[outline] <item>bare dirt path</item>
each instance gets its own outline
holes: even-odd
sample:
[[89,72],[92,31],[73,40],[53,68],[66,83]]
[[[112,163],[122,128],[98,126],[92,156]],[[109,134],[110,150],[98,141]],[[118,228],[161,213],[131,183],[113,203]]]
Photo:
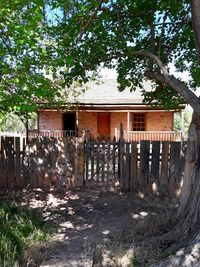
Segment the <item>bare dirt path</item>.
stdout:
[[137,196],[108,192],[103,192],[92,190],[78,190],[74,191],[53,189],[46,191],[39,189],[28,189],[21,192],[14,191],[9,193],[1,192],[0,197],[1,201],[15,202],[20,204],[40,211],[50,227],[54,225],[54,240],[46,245],[39,246],[35,248],[32,247],[27,250],[27,263],[23,266],[60,267],[126,267],[151,266],[155,261],[160,259],[164,248],[160,248],[157,244],[151,242],[151,237],[166,230],[175,211],[176,201],[173,202],[171,198],[165,197],[147,196]]
[[72,267],[113,266],[137,266],[135,256],[142,259],[142,266],[146,265],[145,261],[148,262],[148,256],[146,251],[141,252],[136,245],[135,232],[139,233],[139,239],[146,234],[143,232],[150,217],[161,216],[166,212],[168,208],[159,202],[153,203],[151,199],[137,199],[129,196],[112,193],[102,193],[98,191],[77,191],[75,192],[68,192],[64,194],[49,194],[47,199],[46,206],[44,213],[47,220],[52,221],[58,225],[58,230],[55,236],[56,241],[50,246],[43,262],[40,266],[45,267],[53,266],[58,267]]

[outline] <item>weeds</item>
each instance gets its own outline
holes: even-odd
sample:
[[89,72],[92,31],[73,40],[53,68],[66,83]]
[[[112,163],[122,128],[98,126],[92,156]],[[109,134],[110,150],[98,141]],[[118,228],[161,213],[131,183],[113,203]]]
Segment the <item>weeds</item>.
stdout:
[[23,254],[27,248],[35,244],[49,240],[50,235],[49,231],[45,230],[45,224],[40,213],[35,210],[31,210],[26,208],[21,207],[17,205],[5,203],[0,203],[0,266],[4,267],[17,266],[21,263],[21,259],[23,258]]

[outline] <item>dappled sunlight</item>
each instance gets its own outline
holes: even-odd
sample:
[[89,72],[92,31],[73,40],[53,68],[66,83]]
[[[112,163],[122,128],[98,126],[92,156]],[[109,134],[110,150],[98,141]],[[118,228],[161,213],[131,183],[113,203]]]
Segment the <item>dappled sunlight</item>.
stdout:
[[142,211],[138,213],[132,213],[131,216],[133,219],[141,219],[149,215],[149,213],[147,212]]
[[[54,242],[49,247],[51,252],[42,266],[54,266],[49,264],[52,262],[57,263],[59,259],[63,258],[70,262],[81,261],[80,257],[85,257],[84,262],[88,261],[88,257],[93,257],[94,249],[97,245],[107,246],[102,252],[100,261],[106,263],[112,260],[113,255],[118,255],[117,249],[122,250],[122,244],[125,244],[124,252],[121,256],[117,258],[116,264],[125,264],[128,256],[133,257],[133,253],[128,252],[130,248],[135,246],[135,235],[139,233],[141,236],[146,235],[146,232],[154,228],[154,222],[159,214],[163,215],[166,209],[159,200],[155,202],[155,198],[148,198],[144,193],[140,193],[135,197],[122,194],[103,192],[92,190],[82,190],[54,189],[53,187],[46,191],[43,189],[27,189],[22,192],[20,197],[20,202],[25,206],[42,211],[45,221],[49,224],[54,226],[56,231],[54,235]],[[115,246],[110,248],[107,247],[110,242]],[[90,247],[88,253],[84,252],[87,246]],[[146,226],[149,221],[152,226]],[[163,216],[160,220],[165,220]],[[116,249],[115,245],[119,246]]]
[[143,192],[138,192],[138,197],[142,199],[144,199],[145,196]]
[[75,212],[72,207],[66,207],[68,211],[68,215],[74,215],[75,213]]
[[78,225],[77,224],[76,229],[80,231],[81,231],[92,228],[93,226],[94,228],[94,224],[90,224],[84,223],[86,224]]
[[183,179],[181,179],[179,188],[176,190],[176,193],[177,197],[180,197],[182,191],[183,185]]
[[109,230],[105,230],[101,232],[105,235],[107,235],[111,232]]
[[154,181],[152,184],[152,192],[154,192],[154,193],[158,191],[158,187],[156,183]]
[[38,164],[43,164],[44,160],[43,159],[38,157]]
[[148,212],[141,211],[143,212],[140,212],[141,217],[145,217],[148,216]]
[[76,227],[71,223],[73,222],[67,221],[62,223],[59,225],[59,226],[63,228],[69,229],[73,229]]

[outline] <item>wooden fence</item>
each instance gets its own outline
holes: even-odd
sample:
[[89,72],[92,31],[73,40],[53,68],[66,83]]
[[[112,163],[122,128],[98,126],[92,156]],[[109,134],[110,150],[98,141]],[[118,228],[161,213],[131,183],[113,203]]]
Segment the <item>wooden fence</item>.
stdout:
[[80,168],[78,159],[83,161],[83,156],[80,152],[84,149],[80,149],[82,143],[76,138],[71,137],[55,138],[51,137],[51,138],[44,137],[34,138],[30,139],[27,145],[25,137],[0,137],[0,187],[7,188],[22,188],[27,186],[36,187],[47,187],[51,185],[73,187],[79,183],[83,183],[82,174],[83,164],[80,160]]
[[53,185],[60,187],[65,186],[72,187],[85,184],[87,186],[94,184],[95,186],[100,185],[106,186],[119,184],[122,191],[132,191],[149,187],[165,188],[167,185],[171,187],[178,187],[182,175],[184,163],[184,152],[181,142],[140,141],[140,143],[134,142],[125,142],[122,138],[119,142],[115,139],[106,141],[102,141],[86,140],[84,143],[82,138],[72,137],[64,137],[60,138],[50,137],[40,137],[30,139],[27,145],[25,137],[0,137],[0,187],[7,188],[22,188],[27,186],[36,187],[47,187]]
[[111,141],[97,141],[91,140],[85,142],[85,169],[84,182],[88,185],[96,183],[102,185],[115,184],[119,184],[122,191],[133,191],[145,188],[151,188],[154,190],[167,186],[172,187],[179,187],[184,167],[185,145],[180,142],[156,141],[127,142],[122,140],[118,143],[115,138]]
[[21,187],[21,174],[22,170],[24,170],[24,161],[26,142],[25,138],[17,136],[18,137],[5,137],[1,136],[0,139],[0,187],[11,187],[14,185],[18,187]]

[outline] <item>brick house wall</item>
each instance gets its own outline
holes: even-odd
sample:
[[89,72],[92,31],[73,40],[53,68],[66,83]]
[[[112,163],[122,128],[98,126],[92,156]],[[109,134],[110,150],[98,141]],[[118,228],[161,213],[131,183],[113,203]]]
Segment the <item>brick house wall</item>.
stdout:
[[61,112],[57,111],[41,111],[39,112],[38,113],[38,129],[41,130],[62,130],[63,128],[63,114]]
[[[173,112],[169,111],[163,112],[159,111],[155,112],[146,112],[146,131],[168,131],[173,130]],[[56,111],[40,111],[38,118],[38,130],[63,130],[63,113]],[[96,138],[97,134],[97,112],[92,112],[81,111],[77,112],[78,118],[78,130],[89,130],[93,133]],[[110,132],[111,136],[114,136],[116,127],[119,131],[120,123],[123,123],[125,132],[127,129],[127,112],[110,112]],[[132,112],[130,112],[130,121],[129,130],[132,130]]]
[[81,130],[89,130],[93,133],[96,138],[97,134],[97,113],[95,112],[90,112],[80,111],[82,112],[78,112],[78,129]]
[[147,113],[147,117],[146,122],[147,120],[146,130],[149,131],[169,131],[173,130],[173,112],[169,112],[165,111],[167,112],[151,112]]
[[127,128],[127,112],[112,112],[111,115],[111,136],[114,136],[115,134],[115,129],[118,129],[118,131],[120,127],[120,123],[123,123],[124,130],[128,129]]

